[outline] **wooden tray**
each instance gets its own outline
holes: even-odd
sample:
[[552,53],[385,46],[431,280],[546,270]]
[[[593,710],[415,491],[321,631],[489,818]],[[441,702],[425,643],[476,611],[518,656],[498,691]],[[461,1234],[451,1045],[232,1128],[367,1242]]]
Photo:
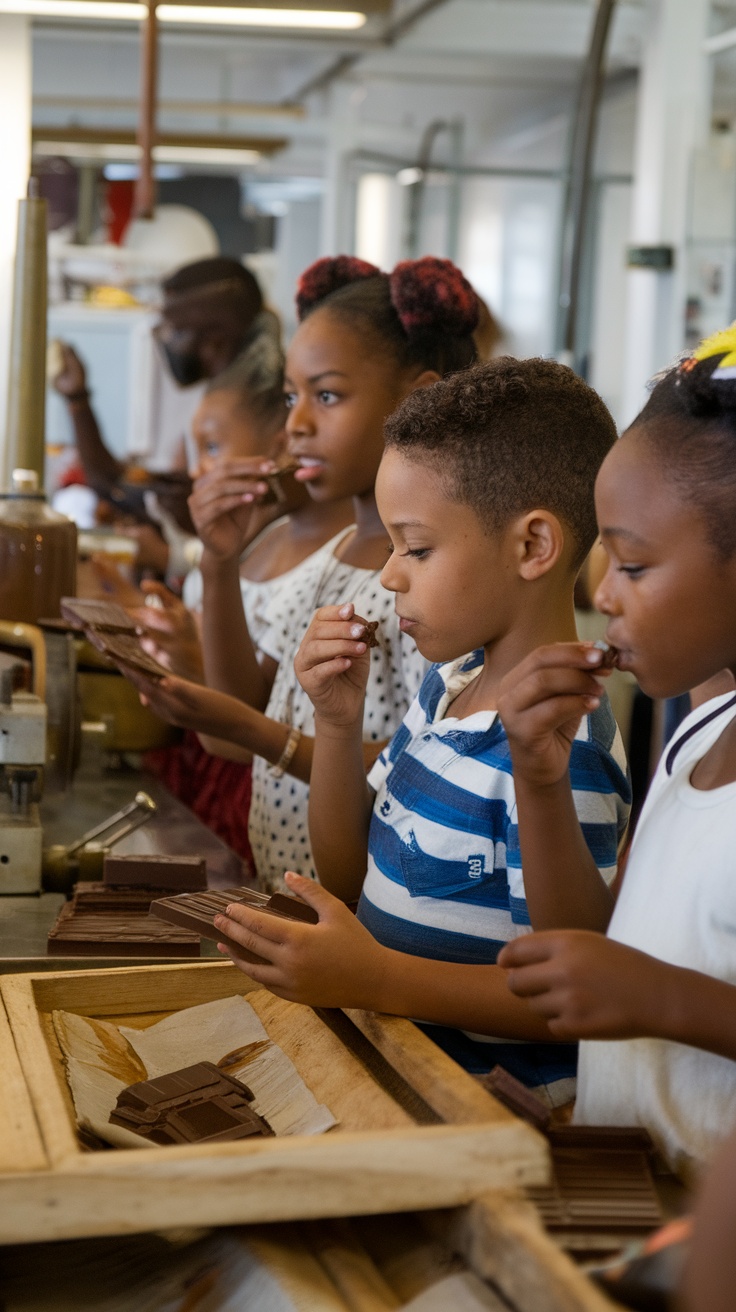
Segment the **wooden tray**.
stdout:
[[[176,1227],[318,1218],[437,1208],[466,1203],[486,1190],[541,1184],[548,1178],[548,1149],[541,1136],[506,1110],[408,1021],[366,1013],[318,1012],[276,999],[227,962],[4,976],[0,985],[15,1048],[16,1087],[20,1084],[19,1059],[28,1094],[21,1127],[0,1165],[0,1243],[130,1233]],[[326,1103],[341,1124],[327,1135],[224,1144],[88,1152],[79,1148],[71,1101],[50,1015],[55,1008],[145,1027],[175,1010],[239,994],[247,996],[273,1040],[285,1050],[319,1101]]]

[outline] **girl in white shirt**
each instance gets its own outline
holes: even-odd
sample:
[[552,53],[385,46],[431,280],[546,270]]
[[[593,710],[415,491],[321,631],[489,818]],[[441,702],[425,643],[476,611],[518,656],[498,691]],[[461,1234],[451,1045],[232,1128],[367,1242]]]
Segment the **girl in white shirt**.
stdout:
[[[678,729],[662,758],[634,838],[623,885],[616,907],[582,845],[571,799],[568,763],[572,727],[599,701],[604,652],[571,644],[539,649],[509,676],[499,707],[511,744],[528,906],[536,934],[508,945],[498,957],[511,989],[546,1019],[553,1036],[586,1040],[581,1047],[576,1118],[580,1123],[644,1125],[674,1170],[686,1176],[701,1166],[736,1123],[736,698],[731,691],[699,707]],[[659,381],[642,413],[607,457],[596,484],[597,517],[609,564],[594,601],[609,620],[606,635],[620,668],[634,674],[648,695],[666,698],[700,685],[724,669],[736,671],[736,326],[713,337]]]

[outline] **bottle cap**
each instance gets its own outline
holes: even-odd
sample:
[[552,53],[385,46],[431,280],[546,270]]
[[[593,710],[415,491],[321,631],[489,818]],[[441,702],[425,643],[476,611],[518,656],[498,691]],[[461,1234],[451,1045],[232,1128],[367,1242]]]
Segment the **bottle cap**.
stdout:
[[39,488],[39,478],[38,474],[35,470],[23,469],[19,468],[12,471],[12,484],[14,493],[28,493],[33,494],[38,492]]

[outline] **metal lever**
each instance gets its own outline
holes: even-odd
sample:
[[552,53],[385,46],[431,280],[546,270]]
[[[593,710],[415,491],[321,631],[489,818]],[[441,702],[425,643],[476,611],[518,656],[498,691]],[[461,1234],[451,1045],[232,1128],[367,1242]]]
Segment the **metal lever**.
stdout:
[[[104,858],[111,847],[150,819],[157,812],[157,805],[147,793],[140,791],[131,802],[104,821],[88,831],[78,840],[69,846],[55,845],[43,851],[42,885],[45,891],[69,893],[73,884],[79,879],[94,880],[102,878]],[[105,836],[104,843],[97,841]]]
[[105,840],[105,845],[111,847],[150,819],[157,812],[157,805],[147,793],[139,790],[133,801],[116,812],[105,821],[88,831],[75,843],[66,848],[67,855],[72,856],[89,842],[97,840],[122,821],[129,820],[120,829]]

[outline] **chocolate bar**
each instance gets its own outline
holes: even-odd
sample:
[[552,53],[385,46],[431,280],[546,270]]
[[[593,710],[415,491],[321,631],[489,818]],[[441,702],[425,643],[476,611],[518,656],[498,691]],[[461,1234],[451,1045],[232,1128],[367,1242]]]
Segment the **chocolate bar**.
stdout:
[[527,1121],[544,1133],[549,1127],[551,1120],[551,1110],[530,1090],[502,1067],[497,1065],[482,1080],[484,1087],[500,1102],[519,1117]]
[[272,473],[265,476],[264,481],[268,484],[270,491],[269,495],[264,500],[268,501],[285,502],[286,496],[282,484],[283,479],[300,468],[299,461],[286,457],[278,462],[276,468]]
[[618,649],[612,646],[602,639],[596,641],[593,645],[595,649],[600,650],[603,654],[601,662],[598,668],[604,670],[611,670],[616,668],[619,655]]
[[124,633],[114,633],[91,628],[84,631],[85,635],[92,645],[104,655],[108,656],[114,664],[126,666],[137,671],[152,680],[159,680],[171,674],[143,649],[137,636]]
[[225,914],[227,906],[238,902],[249,907],[278,917],[314,924],[318,923],[318,914],[300,899],[278,893],[270,895],[244,888],[229,890],[212,890],[199,894],[187,894],[155,900],[151,904],[151,914],[194,931],[202,937],[223,943],[238,953],[242,959],[257,964],[263,964],[263,958],[248,951],[214,926],[214,917],[219,914]]
[[138,912],[147,917],[151,903],[162,891],[141,886],[121,887],[112,887],[102,882],[85,881],[74,886],[73,896],[70,905],[80,912]]
[[550,1109],[530,1090],[497,1065],[481,1083],[506,1106],[545,1134],[551,1146],[552,1178],[550,1185],[526,1189],[547,1228],[563,1237],[587,1232],[606,1233],[614,1231],[629,1234],[648,1232],[662,1224],[662,1212],[651,1169],[654,1146],[648,1132],[638,1127],[554,1126]]
[[111,659],[114,664],[127,666],[152,680],[157,680],[165,677],[170,673],[142,649],[135,624],[121,605],[80,598],[61,598],[60,609],[63,617],[76,628],[82,628],[87,639],[97,650]]
[[61,615],[74,627],[84,629],[92,627],[106,633],[135,635],[136,629],[134,623],[123,607],[116,603],[80,598],[67,598],[61,598],[60,607]]
[[361,616],[354,614],[352,622],[364,625],[364,631],[363,638],[369,650],[379,647],[379,642],[377,636],[379,621],[366,621]]
[[195,856],[178,856],[153,854],[123,856],[112,855],[105,857],[103,874],[104,884],[111,887],[129,887],[138,886],[160,892],[171,890],[185,892],[207,889],[207,866],[204,858]]
[[253,1137],[273,1136],[273,1131],[267,1121],[256,1113],[250,1105],[255,1097],[249,1087],[209,1062],[201,1062],[154,1079],[138,1082],[123,1089],[109,1118],[110,1123],[126,1128],[157,1144],[180,1144],[230,1141]]
[[75,899],[63,907],[55,924],[48,934],[47,949],[48,955],[81,956],[160,957],[191,958],[200,956],[200,936],[178,926],[166,925],[159,919],[149,915],[143,898],[143,904],[135,907],[106,906],[101,911],[92,898],[90,903],[83,894],[79,900]]

